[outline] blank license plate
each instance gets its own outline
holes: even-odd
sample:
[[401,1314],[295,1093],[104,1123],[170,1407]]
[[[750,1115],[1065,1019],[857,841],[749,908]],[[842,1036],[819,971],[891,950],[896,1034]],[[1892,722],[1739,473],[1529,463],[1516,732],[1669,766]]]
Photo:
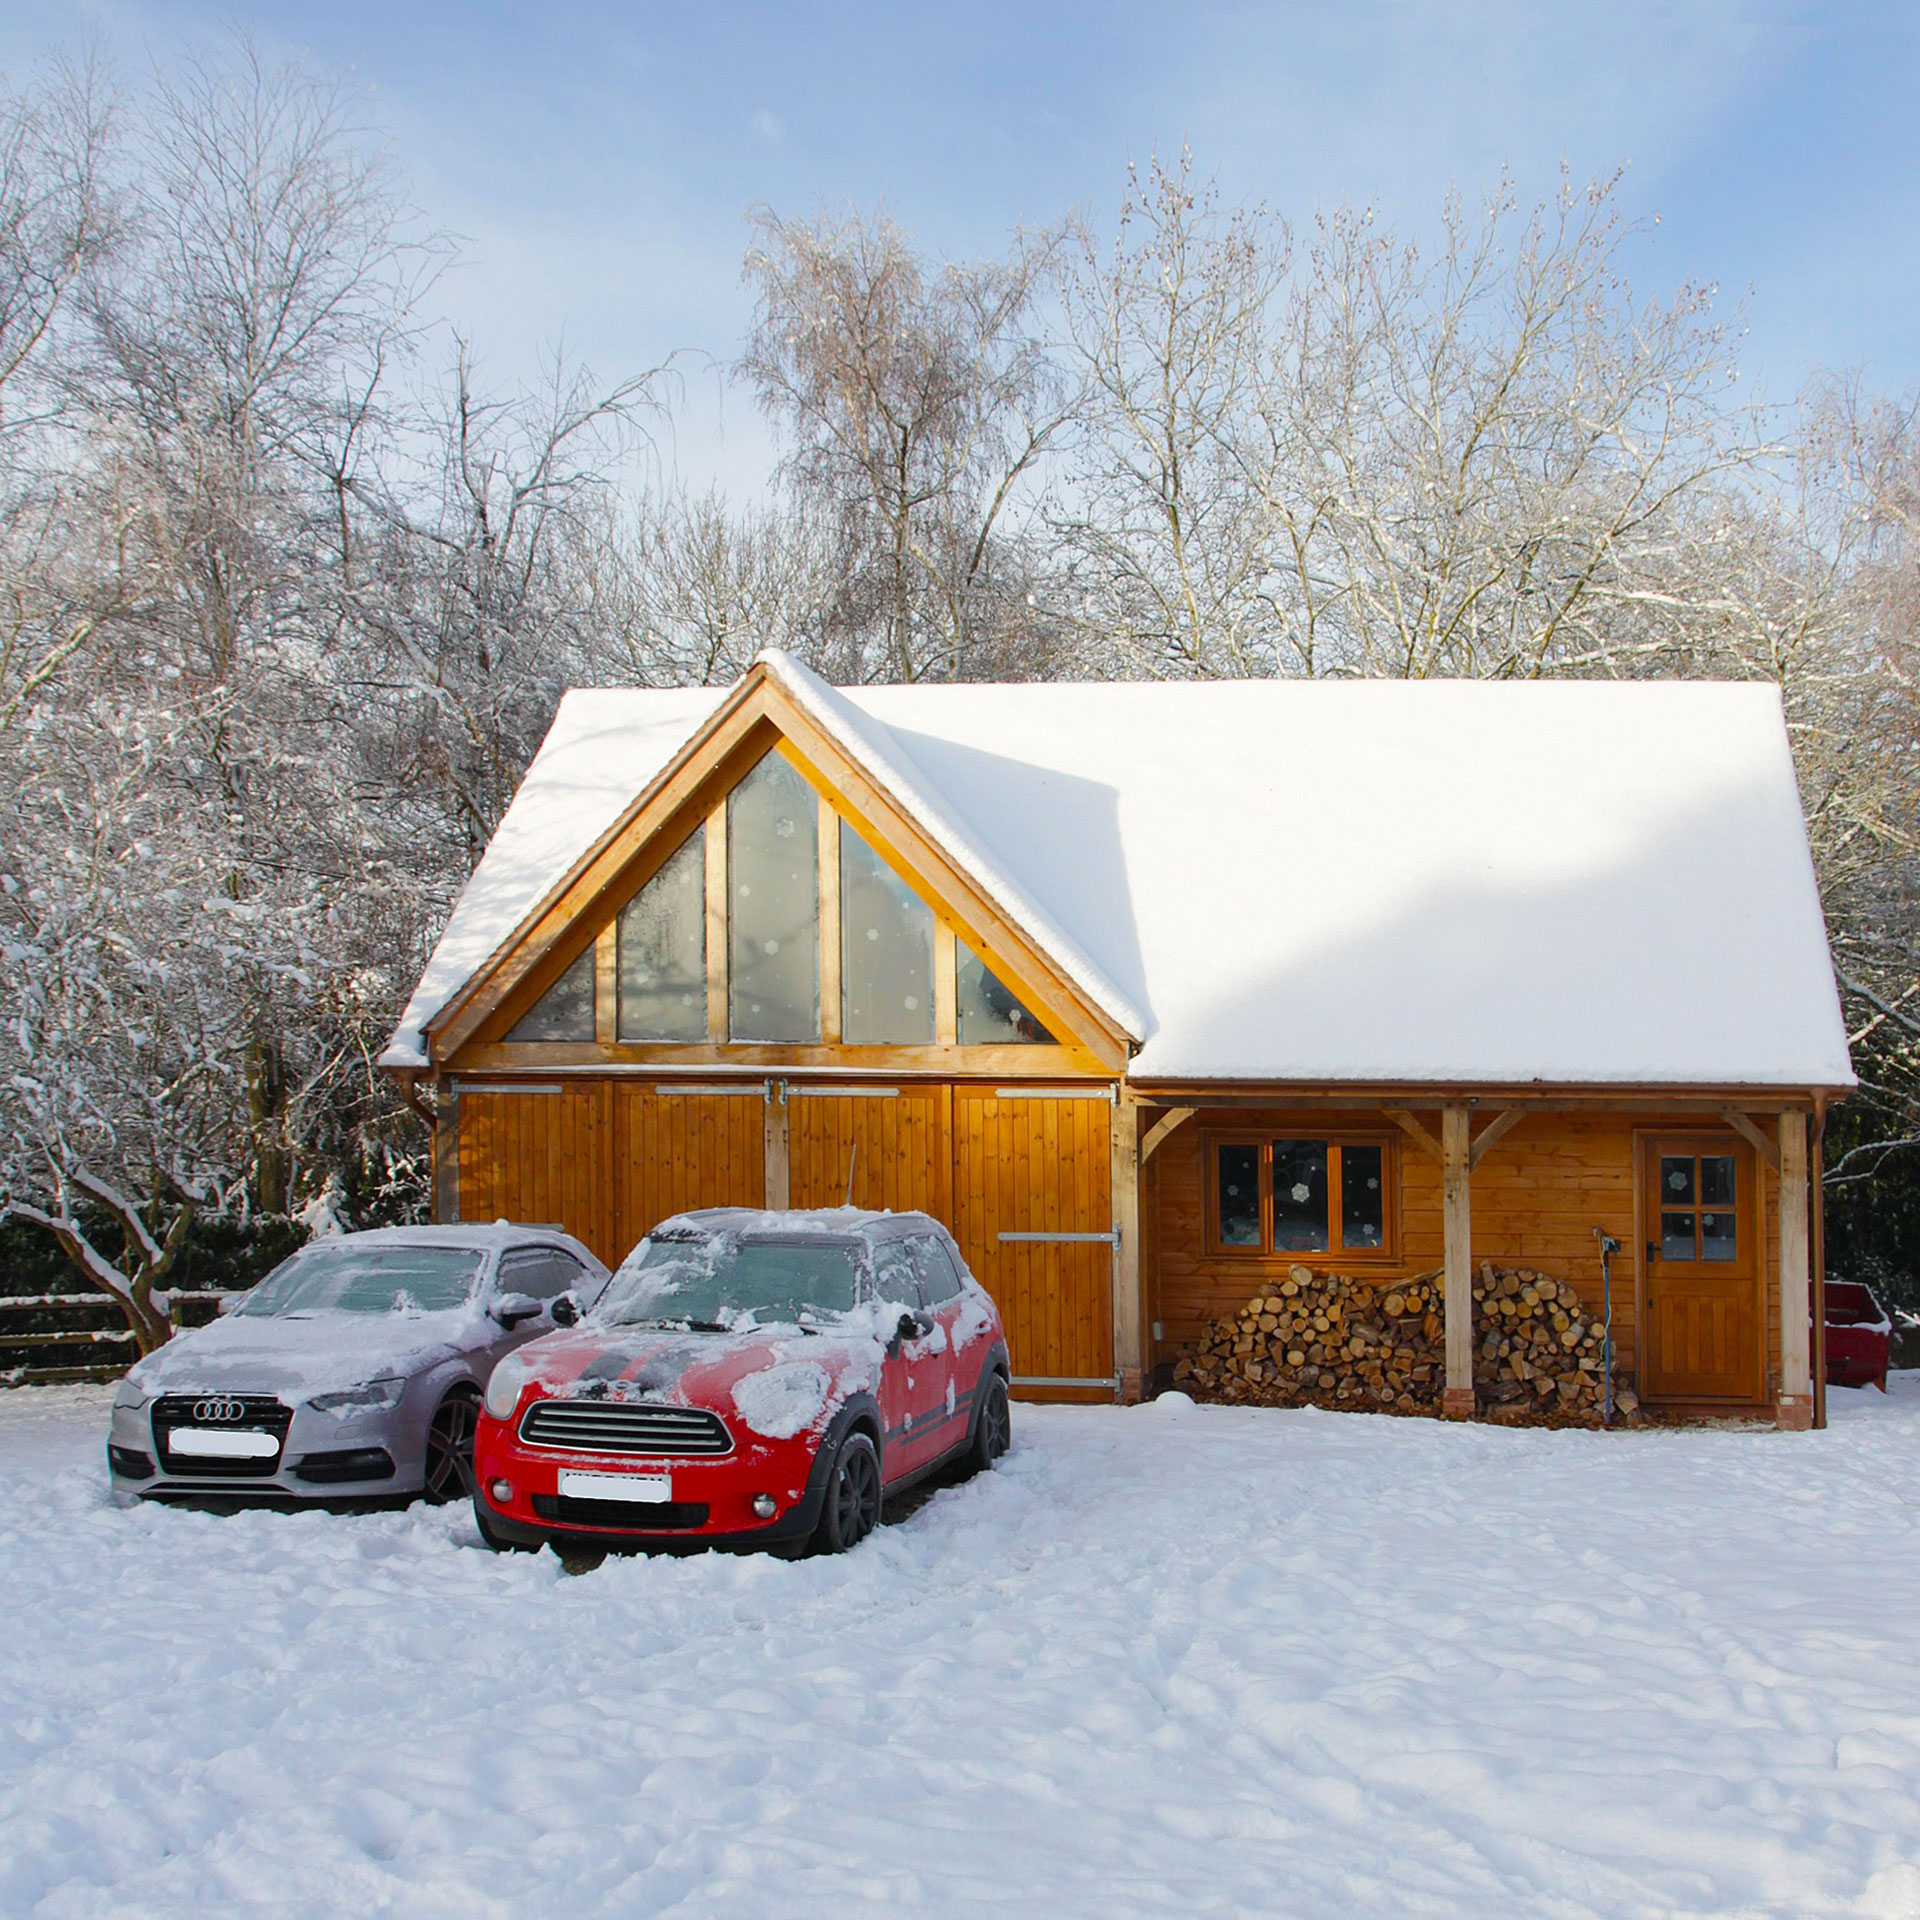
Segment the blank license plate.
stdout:
[[168,1437],[168,1450],[175,1454],[212,1458],[269,1458],[278,1453],[280,1443],[273,1435],[261,1432],[185,1427],[172,1429]]
[[563,1470],[558,1474],[558,1491],[564,1497],[643,1504],[666,1504],[672,1501],[671,1478],[665,1475],[576,1472]]

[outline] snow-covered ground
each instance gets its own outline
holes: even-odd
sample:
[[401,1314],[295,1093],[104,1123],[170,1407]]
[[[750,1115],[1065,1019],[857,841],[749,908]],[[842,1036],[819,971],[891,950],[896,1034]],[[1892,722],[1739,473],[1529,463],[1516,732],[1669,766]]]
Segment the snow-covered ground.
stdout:
[[0,1914],[33,1915],[737,1915],[762,1920],[857,1914],[1466,1916],[1913,1915],[1920,1912],[1920,1376],[1901,1375],[1892,1396],[1837,1392],[1830,1433],[1539,1434],[1310,1411],[1017,1409],[1017,1451],[987,1480],[943,1491],[842,1561],[618,1560],[574,1578],[551,1557],[491,1557],[459,1510],[345,1518],[113,1510],[103,1488],[104,1389],[0,1393]]

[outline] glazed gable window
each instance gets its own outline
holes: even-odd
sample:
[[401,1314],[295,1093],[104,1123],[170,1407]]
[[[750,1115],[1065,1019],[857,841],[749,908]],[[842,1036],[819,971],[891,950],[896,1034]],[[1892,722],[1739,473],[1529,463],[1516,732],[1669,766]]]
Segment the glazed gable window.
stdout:
[[1366,1258],[1392,1255],[1397,1234],[1396,1158],[1394,1144],[1385,1138],[1269,1135],[1209,1139],[1208,1236],[1212,1251],[1253,1256]]
[[607,1043],[645,1047],[801,1046],[833,1049],[1058,1046],[1044,1022],[892,864],[893,856],[864,837],[785,751],[765,752],[616,912],[590,947],[502,1037],[511,1043]]
[[595,1035],[595,973],[593,949],[589,946],[505,1036],[511,1042],[591,1042]]
[[780,754],[769,753],[733,791],[728,802],[729,1029],[735,1041],[803,1043],[820,1039],[818,798],[804,776]]
[[702,825],[686,841],[622,911],[617,924],[618,1039],[627,1042],[697,1042],[705,1039],[708,1025],[705,932],[705,829]]
[[934,915],[848,823],[840,822],[842,1038],[849,1045],[926,1045],[934,1039]]

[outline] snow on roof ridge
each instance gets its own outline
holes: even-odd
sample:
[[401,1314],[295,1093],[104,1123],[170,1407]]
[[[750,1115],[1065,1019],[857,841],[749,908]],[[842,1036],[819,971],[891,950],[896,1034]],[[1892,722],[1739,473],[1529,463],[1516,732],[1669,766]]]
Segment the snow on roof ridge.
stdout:
[[888,727],[785,650],[766,647],[755,660],[889,792],[927,836],[982,888],[1088,998],[1133,1040],[1144,1040],[1152,1023],[1110,979],[1085,950],[975,836],[947,796],[902,752]]

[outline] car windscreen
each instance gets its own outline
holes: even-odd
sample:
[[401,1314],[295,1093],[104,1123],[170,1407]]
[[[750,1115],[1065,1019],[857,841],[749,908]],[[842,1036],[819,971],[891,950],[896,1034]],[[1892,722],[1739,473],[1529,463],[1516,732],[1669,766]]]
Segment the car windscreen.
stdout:
[[264,1316],[316,1312],[383,1313],[408,1310],[431,1311],[460,1307],[470,1299],[484,1257],[478,1250],[437,1246],[356,1246],[350,1241],[334,1240],[304,1247],[259,1284],[236,1309],[239,1314]]
[[592,1316],[605,1324],[661,1323],[727,1329],[743,1320],[805,1324],[851,1311],[858,1299],[859,1259],[856,1246],[835,1241],[690,1236],[648,1238],[622,1264]]

